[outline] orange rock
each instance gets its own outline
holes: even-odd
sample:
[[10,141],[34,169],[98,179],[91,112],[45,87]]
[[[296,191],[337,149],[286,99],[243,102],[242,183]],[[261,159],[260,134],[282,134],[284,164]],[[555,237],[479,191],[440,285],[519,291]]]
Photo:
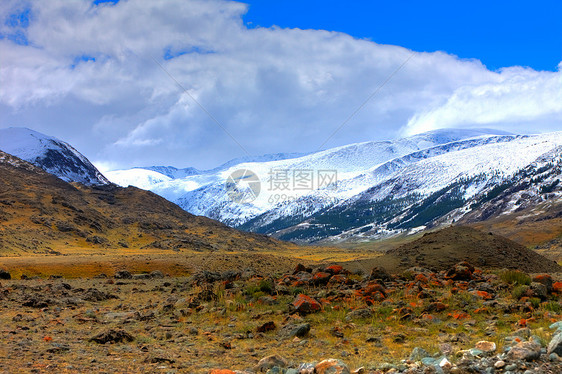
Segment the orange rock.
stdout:
[[224,369],[214,369],[210,371],[209,374],[236,374],[235,372],[230,370]]
[[469,293],[476,296],[480,298],[485,300],[489,300],[493,299],[493,296],[489,293],[485,291],[482,291],[476,290]]
[[328,283],[332,275],[330,273],[326,272],[318,272],[313,276],[312,280],[314,284],[324,284]]
[[292,304],[296,312],[304,314],[312,313],[320,311],[322,308],[321,304],[312,298],[308,296],[303,294],[299,294],[293,302]]
[[553,284],[553,288],[554,292],[558,293],[562,293],[562,282],[556,282],[554,283]]
[[332,274],[333,275],[337,275],[342,273],[344,269],[343,268],[342,266],[338,265],[331,265],[326,268],[325,271]]
[[428,282],[428,280],[426,276],[420,273],[421,274],[417,274],[415,278],[414,277],[415,282],[419,282],[425,284],[429,283]]

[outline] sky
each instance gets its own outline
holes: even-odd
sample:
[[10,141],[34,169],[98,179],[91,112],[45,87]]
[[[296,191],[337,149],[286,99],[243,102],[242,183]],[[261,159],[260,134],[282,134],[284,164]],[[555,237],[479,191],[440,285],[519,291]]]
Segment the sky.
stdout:
[[560,1],[439,1],[427,2],[331,1],[257,0],[244,3],[224,0],[115,1],[3,0],[0,4],[0,127],[23,126],[67,141],[103,170],[154,165],[211,168],[236,157],[283,152],[308,152],[356,142],[391,139],[441,128],[492,128],[521,134],[562,130],[562,25],[559,21],[562,5]]

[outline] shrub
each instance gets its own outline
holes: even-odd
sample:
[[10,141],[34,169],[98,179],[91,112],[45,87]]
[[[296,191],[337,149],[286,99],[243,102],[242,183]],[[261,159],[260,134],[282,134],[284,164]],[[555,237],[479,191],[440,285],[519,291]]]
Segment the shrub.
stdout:
[[516,270],[506,270],[500,274],[500,278],[505,282],[510,284],[523,285],[528,285],[532,282],[530,276],[520,271]]
[[528,286],[524,285],[517,285],[512,291],[512,297],[518,300],[522,297],[524,296],[528,289]]
[[259,283],[258,288],[259,286],[259,290],[265,293],[270,294],[273,292],[273,285],[271,281],[267,280],[261,280]]
[[550,311],[559,314],[561,311],[562,313],[562,304],[561,306],[560,302],[554,301],[550,301],[545,304],[544,307],[547,311]]

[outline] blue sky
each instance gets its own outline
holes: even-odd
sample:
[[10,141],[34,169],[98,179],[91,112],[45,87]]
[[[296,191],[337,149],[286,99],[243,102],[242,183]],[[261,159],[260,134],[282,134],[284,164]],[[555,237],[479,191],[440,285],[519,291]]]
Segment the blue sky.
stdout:
[[1,0],[0,13],[0,127],[23,126],[68,141],[98,165],[108,169],[153,165],[211,168],[236,157],[285,152],[308,152],[357,142],[386,140],[442,128],[490,128],[517,133],[531,133],[562,130],[562,33],[559,19],[562,12],[562,2],[480,1],[339,1],[251,0],[247,3],[224,0],[109,1],[97,0]]
[[479,58],[488,68],[493,70],[514,65],[529,66],[534,69],[555,71],[562,58],[562,1],[480,0],[416,1],[412,0],[392,1],[377,1],[293,0],[249,0],[250,8],[243,20],[251,26],[314,29],[321,29],[344,32],[358,38],[367,38],[378,43],[398,45],[417,51],[445,51],[463,58]]

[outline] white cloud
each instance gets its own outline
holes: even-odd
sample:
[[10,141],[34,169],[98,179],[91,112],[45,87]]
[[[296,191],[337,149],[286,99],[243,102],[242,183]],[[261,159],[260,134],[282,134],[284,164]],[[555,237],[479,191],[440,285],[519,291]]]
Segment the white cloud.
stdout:
[[445,103],[427,109],[415,114],[409,121],[404,131],[408,135],[445,127],[481,126],[502,127],[506,126],[515,131],[543,131],[551,129],[562,130],[562,72],[539,72],[518,67],[504,69],[498,73],[492,82],[478,85],[464,85],[456,89],[453,94],[449,96]]
[[[24,34],[29,44],[19,45],[6,36],[16,30],[4,21],[0,27],[1,87],[10,87],[0,91],[0,126],[21,125],[66,139],[99,164],[123,166],[157,164],[209,167],[245,153],[152,59],[157,60],[249,153],[314,151],[412,52],[398,46],[382,45],[329,31],[269,28],[247,29],[241,20],[248,6],[230,1],[121,1],[115,5],[94,6],[89,1],[53,1],[3,2],[0,8],[0,22],[25,9],[31,9],[29,26],[17,26],[17,31]],[[403,132],[411,133],[439,127],[486,126],[510,130],[540,121],[544,130],[558,129],[562,104],[560,74],[516,68],[491,73],[477,60],[462,60],[442,52],[416,54],[404,67],[326,146],[393,137]]]

